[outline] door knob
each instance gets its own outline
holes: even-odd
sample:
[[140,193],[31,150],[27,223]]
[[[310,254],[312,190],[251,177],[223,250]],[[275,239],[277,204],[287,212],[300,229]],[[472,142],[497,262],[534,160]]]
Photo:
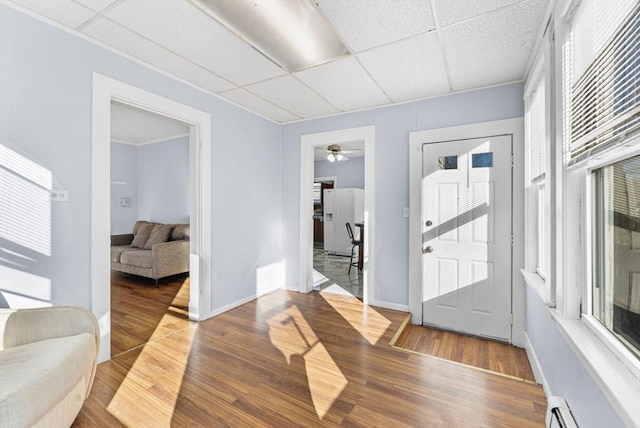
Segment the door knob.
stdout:
[[433,252],[433,248],[430,246],[425,247],[427,248],[423,248],[422,253],[424,254]]
[[432,226],[432,224],[433,224],[431,220],[428,220],[425,222],[426,226]]

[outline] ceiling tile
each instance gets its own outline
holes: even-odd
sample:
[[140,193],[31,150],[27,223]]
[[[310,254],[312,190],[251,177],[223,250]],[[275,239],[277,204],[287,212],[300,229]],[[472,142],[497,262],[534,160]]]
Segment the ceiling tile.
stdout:
[[455,90],[470,89],[522,79],[540,24],[545,12],[546,3],[535,0],[530,0],[442,29],[441,36],[445,49],[452,83]]
[[329,103],[308,87],[291,75],[288,75],[254,84],[246,87],[249,91],[292,113],[304,118],[319,116],[340,112],[341,111]]
[[435,11],[438,18],[440,28],[493,11],[522,1],[523,0],[458,0],[454,1],[448,0],[434,0]]
[[170,1],[138,0],[122,3],[107,12],[107,16],[126,27],[146,37],[184,57],[212,71],[222,77],[237,84],[242,85],[263,80],[284,74],[284,71],[239,39],[225,28],[186,1]]
[[42,15],[65,26],[72,28],[76,28],[96,15],[94,12],[81,5],[70,0],[60,0],[56,1],[46,0],[11,0],[15,3],[38,14]]
[[357,52],[377,46],[429,31],[435,28],[434,22],[429,2],[422,0],[405,0],[401,1],[393,0],[372,0],[364,1],[342,0],[316,0],[317,5],[329,20],[337,29],[339,33],[353,51]]
[[338,108],[345,110],[353,110],[381,105],[389,102],[388,98],[354,58],[350,57],[306,70],[294,75],[301,80]]
[[82,4],[87,7],[97,12],[99,12],[103,10],[107,7],[116,2],[118,0],[74,0],[78,3]]
[[220,95],[238,104],[278,122],[282,123],[299,119],[299,117],[278,107],[243,89],[236,89],[221,93]]
[[364,52],[357,56],[374,79],[394,101],[402,101],[445,93],[449,91],[448,81],[436,34],[432,32]]
[[217,92],[233,88],[235,85],[169,51],[114,23],[104,18],[91,22],[82,32],[87,35],[125,52],[146,62],[213,92]]

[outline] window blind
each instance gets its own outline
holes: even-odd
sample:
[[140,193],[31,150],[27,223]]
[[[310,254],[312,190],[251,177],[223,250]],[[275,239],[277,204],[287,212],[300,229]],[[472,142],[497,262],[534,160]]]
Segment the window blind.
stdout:
[[570,51],[565,57],[565,66],[570,82],[570,101],[567,105],[566,118],[570,126],[568,130],[570,157],[575,161],[617,143],[625,136],[640,130],[640,3],[633,0],[602,1],[586,1],[581,2],[573,18],[566,47]]
[[544,177],[545,171],[546,141],[545,134],[546,136],[545,128],[546,124],[545,117],[546,108],[545,107],[545,77],[544,73],[539,80],[534,91],[530,96],[528,116],[529,114],[528,128],[530,177],[533,182]]

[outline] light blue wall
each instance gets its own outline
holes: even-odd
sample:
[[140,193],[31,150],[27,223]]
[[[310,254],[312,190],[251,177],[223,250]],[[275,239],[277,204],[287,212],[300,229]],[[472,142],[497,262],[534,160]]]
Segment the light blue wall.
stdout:
[[364,189],[364,157],[351,157],[348,161],[338,162],[329,162],[328,160],[314,161],[314,177],[336,177],[337,184],[336,188],[357,188]]
[[189,143],[188,136],[156,143],[140,146],[137,153],[138,209],[138,219],[164,223],[189,223]]
[[409,156],[408,152],[409,132],[520,117],[524,114],[522,84],[512,84],[394,106],[289,124],[282,127],[282,222],[288,226],[283,230],[283,254],[287,263],[287,284],[297,289],[299,274],[298,259],[299,249],[299,183],[300,135],[371,125],[375,125],[376,138],[375,157],[376,224],[374,224],[376,240],[373,252],[375,259],[374,286],[375,300],[402,305],[408,305],[408,219],[403,217],[403,207],[408,207],[408,174]]
[[526,328],[529,339],[538,360],[547,382],[550,395],[561,396],[566,400],[580,428],[596,428],[605,427],[609,428],[624,427],[624,424],[585,368],[562,335],[550,314],[548,309],[540,299],[537,293],[527,286],[526,291]]
[[[51,204],[51,230],[43,237],[52,243],[51,255],[34,254],[32,250],[9,240],[2,240],[2,246],[16,253],[1,261],[5,268],[26,273],[28,278],[40,278],[48,284],[47,303],[90,306],[91,262],[91,139],[92,73],[96,72],[211,114],[212,136],[212,229],[213,259],[208,261],[212,269],[212,307],[216,309],[255,295],[259,268],[280,262],[280,126],[208,94],[75,36],[0,4],[0,135],[26,159],[42,166],[51,173],[55,188],[70,190],[70,202]],[[24,294],[34,293],[32,279],[26,279],[21,286]],[[31,233],[34,225],[25,217],[23,225],[24,233]]]
[[[130,145],[111,142],[111,195],[110,206],[111,234],[120,234],[131,233],[133,226],[138,218],[138,192],[137,169],[137,147]],[[123,196],[131,199],[131,207],[121,207],[120,200]]]

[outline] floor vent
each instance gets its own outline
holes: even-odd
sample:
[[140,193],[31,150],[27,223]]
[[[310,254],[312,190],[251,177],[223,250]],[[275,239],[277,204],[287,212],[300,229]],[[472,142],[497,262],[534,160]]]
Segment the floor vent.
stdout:
[[565,399],[561,397],[553,396],[548,398],[548,405],[546,417],[546,427],[549,428],[579,428],[578,427]]

